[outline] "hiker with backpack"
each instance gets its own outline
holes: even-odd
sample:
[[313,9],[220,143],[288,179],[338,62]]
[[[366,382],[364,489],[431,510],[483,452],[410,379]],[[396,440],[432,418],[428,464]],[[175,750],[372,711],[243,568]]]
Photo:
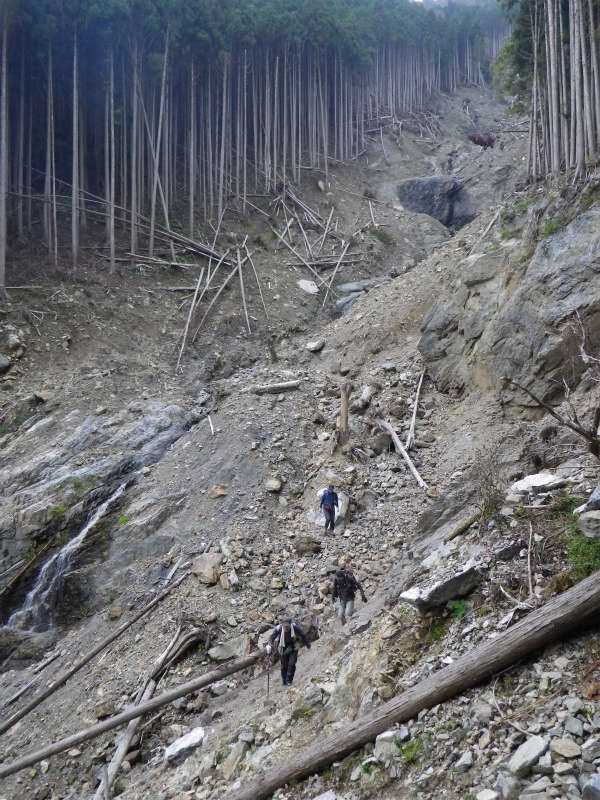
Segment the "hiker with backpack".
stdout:
[[298,655],[297,644],[297,637],[299,636],[307,648],[311,649],[311,644],[306,635],[299,625],[293,619],[285,619],[274,630],[269,638],[266,648],[267,655],[270,655],[274,643],[277,641],[277,647],[280,657],[282,682],[284,686],[292,684],[296,668],[296,664]]
[[322,495],[320,505],[325,517],[325,533],[329,530],[333,531],[335,526],[335,508],[339,508],[338,500],[338,496],[334,489],[333,483],[329,485]]
[[335,573],[332,595],[332,598],[337,607],[337,612],[341,622],[342,626],[346,624],[346,617],[350,618],[354,613],[354,604],[356,592],[360,591],[363,603],[367,602],[366,597],[361,585],[356,579],[350,570],[338,569]]

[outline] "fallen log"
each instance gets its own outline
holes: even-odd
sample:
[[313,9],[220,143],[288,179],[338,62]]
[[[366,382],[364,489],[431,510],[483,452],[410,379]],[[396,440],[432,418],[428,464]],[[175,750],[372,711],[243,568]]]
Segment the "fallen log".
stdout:
[[285,382],[273,384],[267,384],[257,385],[243,389],[240,393],[253,393],[257,394],[272,393],[280,393],[278,392],[293,390],[299,388],[300,384],[300,380],[293,380]]
[[322,736],[313,744],[295,753],[286,754],[284,763],[267,770],[254,780],[227,794],[227,800],[258,800],[269,797],[279,788],[293,781],[298,781],[323,770],[333,762],[338,761],[369,742],[396,723],[404,722],[416,716],[421,710],[433,707],[480,683],[548,644],[560,639],[594,619],[600,610],[600,589],[596,573],[550,601],[495,638],[486,642],[386,703],[369,714],[350,723],[347,728],[326,738]]
[[[135,702],[139,704],[146,702],[152,697],[161,678],[172,664],[188,651],[191,646],[202,640],[207,650],[209,645],[209,635],[206,626],[199,627],[192,621],[192,628],[184,631],[184,627],[190,624],[190,620],[185,618],[180,621],[176,634],[142,681],[136,694]],[[125,731],[121,736],[114,754],[110,762],[104,771],[103,776],[94,796],[94,800],[102,800],[111,790],[112,785],[129,750],[133,739],[137,732],[142,720],[141,716],[130,721]]]
[[103,721],[23,757],[9,764],[0,766],[0,778],[6,777],[24,768],[90,739],[94,738],[127,722],[164,706],[179,698],[203,688],[232,674],[252,666],[264,656],[264,650],[258,650],[248,655],[226,663],[214,670],[183,684],[178,685],[147,701],[139,704]]
[[416,393],[413,410],[410,426],[405,445],[405,449],[408,451],[412,443],[414,436],[420,393],[425,374],[425,370],[423,370],[420,377],[417,388]]
[[391,436],[394,446],[398,453],[403,457],[415,479],[421,488],[426,489],[429,487],[422,478],[413,463],[405,448],[404,448],[392,426],[384,420],[380,419],[376,421],[378,425]]
[[99,653],[115,640],[132,625],[148,613],[191,573],[187,572],[163,591],[139,612],[88,652],[67,670],[61,674],[47,687],[39,693],[25,706],[8,719],[0,724],[0,734],[5,732],[52,694],[80,669]]
[[482,516],[481,510],[477,510],[468,517],[462,520],[449,532],[444,537],[443,542],[448,543],[463,533]]

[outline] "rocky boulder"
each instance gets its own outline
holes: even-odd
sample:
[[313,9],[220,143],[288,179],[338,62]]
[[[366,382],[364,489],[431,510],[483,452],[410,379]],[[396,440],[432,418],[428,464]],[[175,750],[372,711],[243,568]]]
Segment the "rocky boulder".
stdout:
[[204,728],[198,727],[193,729],[183,736],[177,739],[168,746],[165,751],[164,758],[165,762],[173,764],[181,761],[188,757],[195,749],[202,745],[205,735]]
[[250,636],[245,634],[212,647],[208,650],[208,656],[213,660],[218,662],[247,655],[250,651],[252,646],[252,641]]
[[[336,510],[336,517],[335,522],[336,530],[342,530],[344,529],[350,501],[349,495],[342,491],[337,491],[339,507]],[[325,486],[318,491],[315,501],[316,508],[310,509],[306,514],[306,518],[308,522],[318,528],[324,530],[325,524],[325,518],[319,506],[321,496],[326,489]]]
[[397,185],[397,197],[405,207],[413,211],[423,213],[433,217],[448,228],[459,229],[473,219],[473,213],[468,193],[461,182],[454,177],[443,177],[435,176],[405,180]]
[[205,553],[194,560],[192,567],[192,571],[198,578],[200,582],[209,585],[213,585],[217,583],[219,579],[219,568],[223,560],[223,553]]
[[441,606],[454,599],[466,596],[479,584],[481,577],[479,570],[472,565],[462,571],[429,586],[415,586],[400,594],[400,599],[414,606],[422,613]]

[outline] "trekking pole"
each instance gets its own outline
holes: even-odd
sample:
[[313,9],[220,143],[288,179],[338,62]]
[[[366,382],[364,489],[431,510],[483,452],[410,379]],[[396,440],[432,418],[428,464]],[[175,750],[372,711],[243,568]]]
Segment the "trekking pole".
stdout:
[[266,661],[267,683],[267,699],[269,699],[270,687],[270,677],[271,657],[271,653],[269,652],[266,656]]

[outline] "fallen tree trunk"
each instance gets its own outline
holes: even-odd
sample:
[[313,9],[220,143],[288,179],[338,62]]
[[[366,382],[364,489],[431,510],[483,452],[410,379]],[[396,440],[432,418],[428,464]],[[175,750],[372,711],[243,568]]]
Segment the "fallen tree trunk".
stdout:
[[25,706],[8,719],[0,724],[0,734],[5,732],[64,684],[67,680],[99,653],[116,639],[132,625],[150,611],[191,573],[187,572],[163,591],[131,619],[126,622],[87,653],[67,670],[61,674],[47,687],[39,693]]
[[94,738],[127,722],[164,706],[181,697],[203,688],[232,674],[252,666],[264,656],[264,651],[259,650],[248,655],[226,663],[220,667],[194,679],[184,684],[180,684],[145,702],[132,707],[89,728],[83,729],[72,735],[6,765],[0,766],[0,778],[6,777],[48,757],[66,750],[82,742]]
[[[170,666],[189,650],[191,646],[202,640],[207,650],[210,643],[208,631],[206,626],[199,627],[196,623],[192,622],[192,628],[184,630],[185,626],[190,624],[190,619],[183,618],[180,622],[176,633],[167,647],[155,662],[148,674],[142,681],[135,698],[135,702],[139,704],[145,703],[152,697],[161,678]],[[110,793],[112,785],[120,768],[130,749],[131,743],[142,721],[142,716],[131,719],[125,731],[121,736],[114,754],[104,773],[101,781],[94,796],[94,800],[102,800]]]
[[388,433],[391,437],[396,451],[402,456],[409,468],[415,479],[421,488],[426,490],[428,486],[422,478],[413,463],[405,448],[400,441],[394,429],[389,423],[382,419],[378,419],[377,423],[381,429]]
[[254,780],[227,794],[227,800],[258,800],[269,797],[279,788],[293,781],[298,781],[318,772],[371,741],[394,724],[406,721],[416,716],[421,710],[430,708],[467,690],[544,646],[569,634],[594,618],[600,610],[600,591],[597,572],[528,615],[513,627],[478,647],[381,706],[369,714],[350,723],[346,729],[325,738],[321,736],[318,741],[296,753],[287,754],[283,764],[267,770]]
[[272,393],[278,393],[284,391],[293,390],[299,388],[300,384],[300,380],[293,380],[285,382],[273,384],[269,384],[257,385],[243,389],[241,393],[253,393],[257,394]]

